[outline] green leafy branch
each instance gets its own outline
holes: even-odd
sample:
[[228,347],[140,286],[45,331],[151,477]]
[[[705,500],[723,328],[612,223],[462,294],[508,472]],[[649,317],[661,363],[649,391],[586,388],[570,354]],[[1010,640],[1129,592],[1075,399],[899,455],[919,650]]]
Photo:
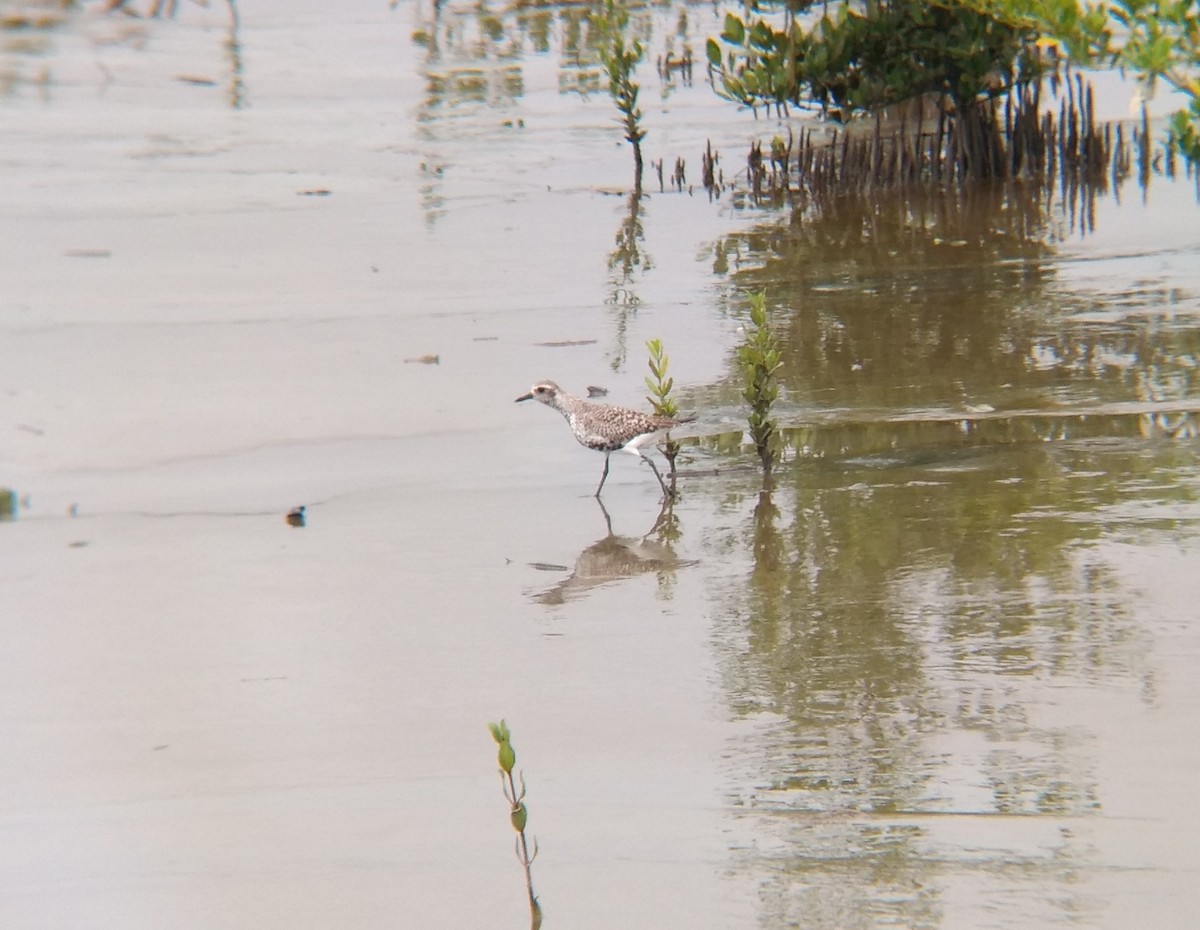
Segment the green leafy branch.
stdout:
[[746,328],[746,337],[737,354],[744,381],[743,397],[750,407],[748,422],[749,430],[761,462],[765,480],[769,481],[778,456],[778,427],[772,415],[772,408],[778,397],[779,389],[776,374],[783,363],[775,336],[768,324],[765,290],[749,296],[750,321]]
[[[720,37],[706,42],[707,60],[720,81],[719,93],[746,106],[793,104],[820,108],[824,114],[842,119],[857,111],[868,111],[926,94],[947,94],[961,111],[971,109],[977,101],[1001,94],[1010,85],[1036,77],[1044,69],[1035,46],[1036,32],[977,7],[956,3],[929,4],[920,0],[883,0],[867,4],[828,2],[821,15],[798,21],[790,0],[749,0],[744,16],[727,12]],[[782,28],[777,27],[762,14],[782,11]]]
[[1063,54],[1079,64],[1095,67],[1117,66],[1139,76],[1148,97],[1159,80],[1188,96],[1187,106],[1171,116],[1171,140],[1188,159],[1200,163],[1200,3],[1195,0],[1117,0],[1095,3],[1072,0],[963,0],[971,6],[1037,31],[1044,37],[1040,44]]
[[511,742],[511,734],[505,720],[498,723],[488,723],[489,729],[498,747],[498,761],[504,795],[510,806],[510,823],[517,833],[516,848],[517,857],[525,872],[526,888],[531,914],[531,930],[538,930],[542,921],[542,911],[532,886],[531,866],[539,851],[535,838],[532,853],[526,835],[528,811],[524,801],[526,794],[526,788],[523,772],[520,776],[520,786],[519,791],[513,773],[516,760],[516,754]]
[[[668,376],[669,359],[659,339],[655,338],[647,341],[646,346],[649,354],[648,365],[651,375],[645,378],[645,383],[651,395],[647,397],[657,415],[674,418],[679,414],[678,405],[670,395],[674,384],[672,377]],[[663,446],[663,453],[668,462],[671,481],[671,496],[675,495],[676,459],[680,450],[680,443],[669,439]]]
[[641,124],[643,114],[638,105],[639,86],[633,79],[633,73],[646,52],[643,44],[638,38],[627,38],[629,15],[627,8],[617,0],[605,0],[602,12],[591,14],[591,21],[599,36],[598,53],[609,79],[609,92],[618,110],[625,139],[633,146],[635,165],[635,190],[641,191],[644,164],[640,141],[647,135]]

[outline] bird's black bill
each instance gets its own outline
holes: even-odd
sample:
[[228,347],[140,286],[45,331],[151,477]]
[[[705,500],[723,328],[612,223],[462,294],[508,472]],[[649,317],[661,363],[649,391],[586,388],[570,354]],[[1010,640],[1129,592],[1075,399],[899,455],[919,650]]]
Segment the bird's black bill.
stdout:
[[533,393],[527,393],[517,398],[516,398],[514,402],[520,402],[529,400],[533,398]]

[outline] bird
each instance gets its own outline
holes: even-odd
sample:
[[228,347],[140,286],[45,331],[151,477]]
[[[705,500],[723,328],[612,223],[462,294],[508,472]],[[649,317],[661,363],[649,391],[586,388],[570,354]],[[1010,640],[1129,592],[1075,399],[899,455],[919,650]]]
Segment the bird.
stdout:
[[626,451],[637,455],[651,467],[665,495],[670,494],[657,468],[641,447],[681,424],[693,421],[695,416],[671,417],[653,415],[625,407],[592,403],[561,389],[555,382],[546,380],[533,384],[529,392],[514,399],[517,403],[535,399],[558,411],[568,422],[576,440],[585,447],[604,453],[605,461],[601,478],[594,495],[598,499],[608,475],[610,454],[616,451]]

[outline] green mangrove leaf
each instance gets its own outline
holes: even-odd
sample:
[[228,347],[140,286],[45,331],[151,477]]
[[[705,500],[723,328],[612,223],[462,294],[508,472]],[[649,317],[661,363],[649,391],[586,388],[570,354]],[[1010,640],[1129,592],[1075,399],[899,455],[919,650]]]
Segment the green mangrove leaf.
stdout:
[[516,758],[515,751],[509,741],[505,739],[500,745],[498,753],[498,762],[501,769],[506,773],[511,774],[512,770],[515,765]]
[[510,818],[514,829],[518,832],[524,832],[527,822],[528,815],[526,807],[523,802],[517,804],[512,810]]

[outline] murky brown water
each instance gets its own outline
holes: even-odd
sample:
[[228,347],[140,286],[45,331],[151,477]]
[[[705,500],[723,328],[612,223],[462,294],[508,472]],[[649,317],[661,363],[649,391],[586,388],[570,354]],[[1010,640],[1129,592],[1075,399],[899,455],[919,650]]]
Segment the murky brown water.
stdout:
[[[232,48],[226,7],[183,5],[176,21],[140,21],[83,10],[51,25],[3,31],[0,55],[0,485],[16,490],[17,518],[0,526],[0,919],[14,928],[526,926],[529,917],[486,722],[510,721],[540,852],[532,871],[549,927],[1191,927],[1198,907],[1198,646],[1200,225],[1192,182],[1158,176],[1082,203],[1067,196],[886,197],[798,210],[684,193],[625,198],[633,167],[585,42],[584,9],[308,3],[246,3]],[[511,401],[536,378],[608,386],[613,402],[642,405],[646,339],[665,341],[684,408],[698,413],[674,511],[660,515],[653,476],[628,456],[613,462],[603,509],[591,498],[602,460],[573,444],[558,416]],[[766,286],[784,351],[786,461],[769,496],[750,465],[732,362],[747,291]],[[703,85],[663,84],[647,66],[643,86],[650,159],[686,157],[691,184],[710,137],[732,178],[748,140],[774,126],[728,108]],[[701,48],[720,11],[676,5],[645,19],[654,54]],[[303,503],[308,526],[290,528],[283,515]]]

